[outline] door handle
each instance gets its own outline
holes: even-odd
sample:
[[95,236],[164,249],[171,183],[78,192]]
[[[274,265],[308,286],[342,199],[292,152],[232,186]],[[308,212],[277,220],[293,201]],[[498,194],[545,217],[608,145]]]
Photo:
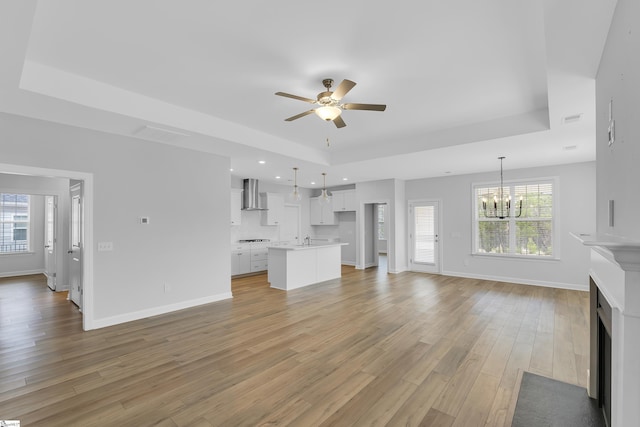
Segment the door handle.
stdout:
[[72,254],[73,252],[73,250],[68,250],[67,252],[68,254]]
[[45,245],[44,248],[50,248],[50,245]]

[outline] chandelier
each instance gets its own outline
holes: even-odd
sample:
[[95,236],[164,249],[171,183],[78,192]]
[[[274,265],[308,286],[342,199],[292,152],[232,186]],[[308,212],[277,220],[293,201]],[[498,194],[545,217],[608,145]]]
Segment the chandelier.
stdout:
[[[503,162],[504,156],[498,157],[500,161],[500,176],[499,199],[495,194],[493,200],[493,209],[487,210],[487,199],[483,197],[482,204],[483,210],[485,218],[492,218],[503,219],[511,217],[511,197],[509,193],[505,200],[503,193]],[[521,195],[520,198],[516,205],[516,206],[513,218],[521,217],[522,209],[523,200]]]

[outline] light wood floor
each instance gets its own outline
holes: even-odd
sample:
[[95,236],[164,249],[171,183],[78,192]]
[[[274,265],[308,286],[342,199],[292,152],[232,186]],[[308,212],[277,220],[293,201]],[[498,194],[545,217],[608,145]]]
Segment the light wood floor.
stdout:
[[268,289],[265,275],[233,280],[233,299],[157,317],[83,333],[79,313],[64,295],[49,291],[42,276],[0,279],[0,419],[20,419],[23,426],[129,426],[290,425],[295,426],[356,425],[509,426],[509,410],[517,384],[518,373],[525,370],[585,386],[588,360],[588,293],[415,273],[380,274],[374,269],[360,271],[344,266],[342,279],[288,292]]

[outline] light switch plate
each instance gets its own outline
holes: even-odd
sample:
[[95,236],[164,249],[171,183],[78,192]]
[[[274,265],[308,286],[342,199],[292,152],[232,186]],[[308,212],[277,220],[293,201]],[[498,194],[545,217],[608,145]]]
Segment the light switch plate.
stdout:
[[98,245],[98,251],[112,251],[113,249],[113,242],[99,242]]

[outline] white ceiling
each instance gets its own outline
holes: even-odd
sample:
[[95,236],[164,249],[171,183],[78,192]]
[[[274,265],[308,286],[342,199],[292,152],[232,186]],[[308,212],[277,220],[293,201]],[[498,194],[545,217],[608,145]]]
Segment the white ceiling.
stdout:
[[[550,0],[535,2],[500,0],[454,0],[445,2],[387,1],[345,1],[304,2],[298,0],[231,2],[157,0],[113,1],[62,0],[48,1],[25,0],[0,3],[0,51],[4,53],[0,79],[0,110],[6,112],[134,137],[146,125],[179,132],[173,144],[229,156],[235,175],[277,182],[290,180],[293,166],[300,167],[300,185],[321,184],[320,172],[327,172],[327,185],[391,178],[407,179],[498,170],[498,155],[506,156],[505,169],[595,160],[595,127],[594,80],[616,0]],[[351,79],[358,85],[345,96],[344,102],[386,103],[386,112],[343,111],[347,127],[340,129],[311,115],[289,123],[283,119],[311,108],[307,103],[274,95],[278,90],[313,99],[323,89],[322,78]],[[563,124],[562,117],[583,114],[579,123]]]

